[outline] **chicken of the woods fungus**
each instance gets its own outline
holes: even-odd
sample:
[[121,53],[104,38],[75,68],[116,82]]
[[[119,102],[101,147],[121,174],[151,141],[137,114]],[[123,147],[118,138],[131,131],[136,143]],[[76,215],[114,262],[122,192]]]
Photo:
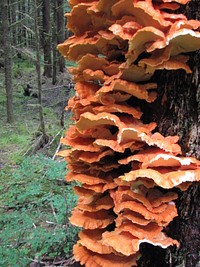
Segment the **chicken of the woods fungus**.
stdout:
[[72,111],[74,124],[69,128],[61,142],[71,148],[57,153],[66,159],[69,171],[66,176],[66,181],[77,181],[74,191],[78,196],[78,202],[71,215],[70,222],[74,225],[82,228],[79,234],[79,239],[73,250],[75,260],[86,266],[119,267],[137,266],[137,261],[140,256],[140,243],[147,243],[164,248],[173,245],[179,246],[179,243],[166,235],[165,228],[178,214],[174,201],[179,196],[172,189],[186,190],[193,181],[200,181],[200,161],[190,157],[183,157],[178,142],[178,136],[169,136],[165,137],[156,131],[156,123],[152,122],[147,124],[142,121],[142,111],[139,105],[131,104],[146,101],[152,105],[157,96],[157,84],[149,81],[154,74],[156,70],[176,70],[181,69],[191,74],[191,70],[187,64],[188,53],[200,49],[200,21],[188,20],[184,15],[177,12],[180,6],[187,4],[189,0],[80,0],[68,0],[72,11],[66,15],[68,23],[67,27],[75,34],[57,47],[61,53],[67,60],[77,61],[77,66],[69,69],[75,83],[75,96],[70,99],[67,108]]

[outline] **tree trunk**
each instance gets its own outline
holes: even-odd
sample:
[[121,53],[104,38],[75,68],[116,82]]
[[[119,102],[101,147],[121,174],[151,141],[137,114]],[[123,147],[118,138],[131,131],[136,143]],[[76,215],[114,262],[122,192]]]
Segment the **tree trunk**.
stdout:
[[1,46],[0,51],[0,60],[2,55],[3,40],[3,34],[2,19],[2,4],[0,4],[0,48]]
[[9,22],[9,18],[8,14],[9,9],[8,2],[7,0],[1,0],[2,21],[3,43],[4,63],[5,80],[6,94],[6,99],[7,105],[6,103],[7,111],[7,122],[11,124],[14,120],[13,111],[13,97],[12,78],[12,52],[10,35]]
[[52,72],[53,70],[52,77],[52,84],[56,84],[57,78],[57,59],[58,55],[57,48],[57,32],[56,28],[57,22],[57,0],[54,0],[53,3],[53,15],[52,32],[52,38],[53,54],[53,60],[52,65],[53,63]]
[[24,21],[21,25],[22,31],[22,37],[23,47],[27,47],[28,42],[27,41],[27,32],[26,28],[24,24],[26,24],[26,19],[27,21],[26,16],[26,1],[22,1],[21,3],[21,7],[22,17]]
[[[28,38],[28,47],[32,49],[33,47],[34,49],[34,36],[32,32],[28,30],[27,32]],[[32,0],[27,0],[27,8],[28,14],[32,14],[33,12],[33,7],[32,9],[33,3],[32,5]],[[29,22],[28,25],[29,26],[27,27],[32,28],[32,26],[31,27]],[[32,25],[32,21],[31,24]]]
[[51,28],[50,5],[50,0],[44,0],[43,3],[43,42],[44,60],[44,71],[43,75],[47,77],[52,77],[52,69],[51,50]]
[[38,23],[38,9],[37,0],[34,0],[34,22],[35,40],[36,58],[36,69],[37,73],[38,91],[38,97],[39,109],[40,125],[40,129],[43,135],[44,141],[45,142],[47,138],[47,134],[46,134],[44,117],[42,103],[42,88],[41,73],[40,54],[40,39]]
[[12,38],[12,43],[15,47],[17,44],[17,32],[16,28],[17,30],[16,19],[16,8],[18,3],[14,0],[11,1],[12,7],[11,5],[10,11],[11,23],[14,24],[14,25],[11,30],[12,36],[11,34]]
[[[18,34],[17,35],[18,39],[17,37],[18,41],[17,39],[18,43],[17,44],[21,46],[22,46],[23,39],[22,38],[22,27],[21,23],[18,23],[17,32]],[[23,17],[21,3],[21,1],[19,1],[18,4],[18,16],[17,20],[20,21],[22,21]]]
[[[189,156],[193,156],[200,159],[200,123],[199,125],[200,117],[200,52],[190,54],[189,64],[193,73],[189,76],[183,71],[166,71],[158,72],[153,79],[158,83],[159,97],[150,113],[148,108],[148,118],[145,119],[151,121],[153,117],[158,124],[159,132],[165,136],[176,135],[180,135],[180,144],[184,155]],[[149,245],[142,246],[142,257],[139,262],[139,267],[200,267],[200,261],[200,183],[195,183],[185,192],[179,192],[179,198],[176,202],[179,216],[169,225],[166,230],[167,234],[180,242],[180,248],[170,247],[166,251]],[[183,7],[188,18],[196,19],[200,19],[200,1],[193,0],[188,5]]]
[[[65,38],[65,27],[64,10],[64,0],[57,0],[57,33],[57,44],[59,44],[63,42]],[[58,57],[58,71],[63,72],[65,67],[65,62],[64,57],[59,54]]]

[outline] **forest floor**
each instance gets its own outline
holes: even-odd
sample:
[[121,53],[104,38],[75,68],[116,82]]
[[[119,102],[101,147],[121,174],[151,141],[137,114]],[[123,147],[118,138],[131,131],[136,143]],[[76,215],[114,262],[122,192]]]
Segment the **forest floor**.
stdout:
[[[46,130],[49,137],[49,142],[37,151],[33,149],[35,143],[40,135],[39,126],[39,117],[37,105],[38,104],[35,69],[28,62],[19,62],[13,67],[14,109],[14,123],[10,125],[6,121],[6,101],[4,84],[3,69],[0,69],[0,183],[0,264],[1,267],[13,266],[17,267],[64,266],[81,266],[77,263],[74,263],[72,256],[72,247],[77,238],[77,229],[70,225],[68,218],[77,200],[72,188],[74,187],[64,182],[64,177],[67,171],[65,162],[57,156],[54,161],[52,158],[60,145],[59,140],[64,134],[70,123],[70,113],[63,110],[70,96],[74,94],[71,78],[67,71],[65,73],[58,75],[58,80],[56,84],[52,85],[51,80],[42,76],[42,98]],[[26,88],[30,88],[30,96],[25,96],[24,93]]]
[[[13,74],[14,72],[13,86],[14,90],[13,94],[14,102],[14,123],[11,125],[6,123],[6,103],[3,72],[3,69],[0,69],[0,134],[1,137],[0,142],[0,169],[7,164],[14,164],[24,155],[33,153],[32,152],[31,146],[33,146],[39,134],[38,130],[39,128],[39,117],[37,103],[38,103],[37,92],[37,81],[34,67],[32,68],[28,65],[27,69],[22,64],[18,63],[19,64],[14,66]],[[62,129],[69,124],[69,113],[64,110],[69,98],[73,93],[73,85],[69,74],[66,70],[66,72],[58,75],[57,82],[54,86],[52,83],[51,78],[42,77],[42,100],[45,119],[45,125],[47,133],[50,137],[49,141],[51,144],[51,150],[47,143],[46,148],[46,153],[53,153],[52,149],[55,149],[55,144],[59,139],[63,133]],[[24,93],[28,90],[31,96],[25,96]],[[57,138],[54,137],[58,134]]]

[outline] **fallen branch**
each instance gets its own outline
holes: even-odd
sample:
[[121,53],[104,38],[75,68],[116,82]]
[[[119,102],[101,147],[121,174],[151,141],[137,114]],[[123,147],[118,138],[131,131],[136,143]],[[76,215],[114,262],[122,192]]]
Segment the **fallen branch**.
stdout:
[[49,88],[43,88],[42,91],[47,91],[51,90],[58,89],[66,87],[69,87],[66,85],[60,85],[58,86],[57,86]]
[[[37,267],[42,266],[39,264],[44,264],[46,263],[45,262],[33,259],[29,258],[27,259],[31,260],[30,267]],[[45,266],[46,266],[47,265],[45,265]]]
[[34,154],[42,147],[43,147],[46,142],[46,138],[43,134],[39,136],[34,142],[27,150],[24,154],[23,156],[33,155]]
[[54,216],[57,223],[58,225],[58,221],[55,210],[52,203],[50,203],[51,208],[52,210],[53,216]]
[[61,145],[61,143],[59,143],[55,152],[52,158],[52,160],[54,160],[56,156],[56,155],[60,149]]
[[53,143],[56,138],[64,129],[64,127],[62,127],[52,139],[47,145],[48,146],[49,146]]
[[75,261],[73,257],[70,258],[66,260],[56,261],[53,262],[54,266],[57,265],[63,264],[61,265],[63,266],[68,266],[73,265],[74,266]]

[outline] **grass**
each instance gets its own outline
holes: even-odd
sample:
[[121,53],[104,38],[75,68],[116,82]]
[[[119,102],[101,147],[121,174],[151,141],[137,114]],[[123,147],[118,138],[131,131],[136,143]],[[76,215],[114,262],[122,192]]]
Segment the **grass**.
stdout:
[[[3,127],[0,127],[0,151],[4,151],[6,158],[1,158],[4,162],[8,162],[13,165],[19,162],[22,158],[24,154],[35,140],[38,134],[39,124],[39,120],[37,116],[30,118],[31,115],[27,113],[25,115],[22,113],[21,117],[16,118],[14,124],[10,125],[4,122],[3,123]],[[46,128],[48,135],[53,138],[53,137],[61,128],[57,122],[56,115],[51,111],[45,112]],[[60,134],[56,140],[59,143]],[[35,114],[33,111],[30,113]],[[52,147],[52,150],[56,148]]]
[[[31,136],[35,129],[38,122],[34,121],[34,125],[32,120],[30,120],[30,115],[26,116],[27,114],[23,111],[23,106],[17,92],[15,92],[14,97],[14,112],[15,120],[12,125],[6,123],[5,96],[4,88],[0,85],[0,112],[1,116],[0,121],[2,127],[0,127],[0,150],[3,154],[1,160],[4,164],[8,162],[15,165],[21,157],[23,153],[22,153],[25,148],[30,142],[32,137]],[[0,76],[2,76],[1,72]]]

